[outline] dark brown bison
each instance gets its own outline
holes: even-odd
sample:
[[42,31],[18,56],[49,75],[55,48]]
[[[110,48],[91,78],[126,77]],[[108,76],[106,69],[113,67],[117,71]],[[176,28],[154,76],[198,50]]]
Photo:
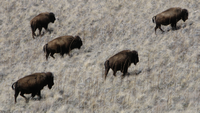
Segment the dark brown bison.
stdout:
[[43,29],[44,27],[47,32],[48,30],[48,25],[50,22],[54,23],[55,19],[56,21],[54,13],[50,12],[51,13],[47,12],[44,12],[46,13],[41,13],[35,17],[30,21],[31,28],[32,30],[32,35],[33,39],[35,35],[36,36],[35,32],[38,27],[39,31],[39,36],[41,36],[42,27]]
[[54,84],[54,78],[52,73],[50,72],[46,72],[48,73],[35,73],[24,77],[20,79],[14,83],[12,85],[12,89],[15,90],[15,96],[14,94],[15,99],[15,103],[18,101],[16,100],[19,93],[20,93],[20,95],[26,99],[26,103],[28,100],[24,95],[25,94],[33,94],[30,96],[35,97],[33,96],[38,95],[40,100],[41,96],[41,90],[42,90],[44,86],[48,85],[48,88],[51,89]]
[[165,32],[161,29],[161,25],[167,25],[171,24],[171,26],[173,29],[177,29],[176,27],[176,23],[181,19],[185,22],[188,18],[188,11],[187,9],[183,9],[178,7],[172,7],[174,8],[170,8],[158,14],[152,18],[153,23],[156,23],[155,32],[156,35],[156,29],[158,28],[163,32]]
[[116,72],[119,70],[123,73],[122,75],[122,79],[128,71],[128,67],[132,64],[130,63],[134,63],[136,65],[139,61],[138,52],[134,50],[132,51],[128,50],[124,50],[116,54],[110,58],[104,63],[105,69],[105,80],[110,68],[113,70],[113,75],[116,76]]
[[74,36],[62,36],[60,37],[59,37],[51,41],[44,45],[43,50],[46,54],[46,60],[48,60],[49,55],[49,53],[51,57],[56,58],[52,55],[54,55],[54,53],[61,53],[59,54],[63,57],[64,54],[68,54],[69,56],[69,52],[73,49],[77,48],[80,49],[82,45],[82,41],[80,37],[78,36],[72,37]]

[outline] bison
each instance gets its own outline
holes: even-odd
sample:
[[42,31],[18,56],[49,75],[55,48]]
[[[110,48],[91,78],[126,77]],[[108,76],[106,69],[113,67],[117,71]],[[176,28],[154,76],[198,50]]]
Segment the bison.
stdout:
[[187,9],[183,9],[179,7],[172,7],[174,8],[170,8],[158,14],[152,18],[153,23],[156,23],[155,32],[156,35],[156,31],[158,27],[162,32],[165,32],[161,29],[161,25],[166,25],[164,26],[171,24],[172,29],[177,29],[176,27],[176,23],[181,19],[185,22],[188,18],[188,11]]
[[26,102],[28,102],[28,99],[23,95],[26,94],[31,94],[32,98],[36,95],[40,96],[39,97],[40,100],[41,98],[41,90],[42,90],[44,86],[48,85],[48,88],[51,89],[54,84],[54,78],[52,73],[50,72],[46,72],[48,73],[36,73],[29,75],[26,76],[20,79],[14,83],[12,85],[12,89],[15,90],[15,94],[14,95],[15,99],[15,103],[18,101],[16,100],[19,93],[20,93],[21,96],[25,98]]
[[55,19],[56,21],[54,13],[50,12],[44,12],[46,13],[41,13],[33,18],[30,22],[31,27],[32,31],[32,36],[34,40],[34,36],[36,36],[35,32],[38,27],[39,31],[39,36],[41,36],[42,27],[43,29],[44,27],[47,32],[48,30],[48,25],[50,22],[54,23]]
[[72,37],[74,36],[63,36],[59,37],[49,42],[43,46],[43,50],[45,54],[46,52],[46,60],[48,60],[49,55],[55,59],[54,55],[53,57],[54,53],[60,53],[60,54],[63,58],[64,53],[65,54],[71,55],[68,53],[73,49],[77,48],[80,49],[82,45],[82,41],[80,37],[78,36]]
[[110,58],[107,61],[106,60],[104,64],[105,68],[105,80],[110,68],[113,70],[113,75],[116,76],[116,72],[119,70],[123,73],[122,76],[123,79],[125,75],[128,71],[128,67],[132,64],[130,63],[134,63],[136,65],[139,61],[138,52],[134,50],[133,51],[129,50],[124,50],[116,54]]

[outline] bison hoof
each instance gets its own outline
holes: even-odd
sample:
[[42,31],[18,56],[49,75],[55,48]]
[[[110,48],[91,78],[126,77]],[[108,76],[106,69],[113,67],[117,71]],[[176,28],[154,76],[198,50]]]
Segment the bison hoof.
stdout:
[[44,36],[45,32],[43,32],[40,36],[40,37]]
[[49,33],[50,35],[53,31],[53,29],[47,29],[47,30]]
[[70,54],[69,53],[69,58],[72,58],[74,56]]
[[27,98],[26,101],[27,104],[29,102],[29,98]]
[[124,79],[125,76],[123,75],[122,74],[121,79]]

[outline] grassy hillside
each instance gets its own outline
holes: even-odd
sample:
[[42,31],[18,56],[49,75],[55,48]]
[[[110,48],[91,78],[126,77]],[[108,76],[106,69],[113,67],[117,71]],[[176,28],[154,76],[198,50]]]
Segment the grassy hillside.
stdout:
[[[91,112],[102,113],[165,113],[196,113],[200,111],[200,44],[200,0],[116,0],[53,0],[38,0],[34,1],[20,0],[5,0],[0,2],[0,72],[0,112],[13,112],[18,113],[23,112],[28,113],[43,112],[52,113],[56,112],[59,113],[63,112],[76,113],[80,112],[87,113]],[[55,75],[54,80],[55,84],[50,91],[46,86],[41,92],[43,97],[40,101],[35,98],[26,103],[24,98],[18,96],[16,105],[14,102],[14,92],[11,87],[12,83],[25,76],[37,72],[47,72],[50,71]],[[121,80],[121,72],[118,72],[115,78],[110,69],[106,81],[103,79],[104,71],[104,62],[111,56],[124,49],[137,50],[138,52],[140,61],[136,66],[132,64],[129,68],[130,75]],[[65,55],[63,59],[59,54],[55,54],[55,59],[51,58],[46,62],[44,53],[42,49],[45,44],[55,38],[64,35],[79,35],[83,41],[83,47],[79,50],[73,50],[71,53],[72,57]],[[189,19],[185,22],[181,21],[177,22],[178,30],[171,30],[171,26],[162,26],[162,29],[166,32],[162,33],[158,28],[156,36],[154,30],[155,24],[151,22],[152,17],[171,7],[180,7],[188,9],[189,13]],[[49,11],[54,12],[57,20],[52,24],[51,22],[48,27],[54,32],[48,33],[41,37],[32,38],[30,24],[30,20],[39,13]],[[24,95],[29,98],[32,95]]]

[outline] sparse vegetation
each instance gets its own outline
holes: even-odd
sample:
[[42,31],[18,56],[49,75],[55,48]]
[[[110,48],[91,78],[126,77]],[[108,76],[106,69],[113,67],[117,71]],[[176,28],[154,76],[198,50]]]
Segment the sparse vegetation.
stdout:
[[[93,112],[100,113],[109,113],[113,112],[136,113],[194,113],[199,112],[200,91],[200,45],[200,9],[200,0],[176,0],[172,1],[166,0],[120,0],[80,0],[82,1],[70,0],[61,1],[53,0],[39,0],[35,1],[19,0],[18,1],[12,0],[0,0],[1,7],[0,26],[1,31],[0,36],[0,98],[1,102],[0,107],[0,112],[25,112],[29,113],[42,112],[52,113],[50,112],[89,113]],[[54,85],[50,91],[45,87],[41,92],[42,100],[31,99],[27,104],[22,96],[18,96],[16,105],[14,101],[14,92],[11,87],[12,83],[23,77],[32,73],[41,72],[50,72],[54,73]],[[121,72],[117,72],[116,77],[112,76],[112,71],[109,72],[105,81],[103,77],[104,73],[104,62],[111,56],[121,51],[126,49],[138,51],[139,59],[137,66],[131,65],[128,70],[130,75],[121,79]],[[80,50],[72,50],[70,58],[67,54],[62,58],[59,54],[55,54],[55,59],[49,58],[47,62],[43,50],[43,45],[57,37],[65,35],[79,35],[83,41],[83,45]],[[152,17],[170,7],[180,7],[188,9],[189,15],[187,22],[179,21],[177,24],[178,30],[172,30],[170,26],[163,27],[164,33],[159,30],[155,33],[154,29],[155,25],[152,21]],[[33,39],[30,24],[30,19],[42,12],[54,12],[56,20],[53,24],[49,24],[48,28],[53,31],[50,33],[45,33],[44,36]],[[42,32],[46,31],[43,28]],[[30,98],[30,95],[25,96]]]

